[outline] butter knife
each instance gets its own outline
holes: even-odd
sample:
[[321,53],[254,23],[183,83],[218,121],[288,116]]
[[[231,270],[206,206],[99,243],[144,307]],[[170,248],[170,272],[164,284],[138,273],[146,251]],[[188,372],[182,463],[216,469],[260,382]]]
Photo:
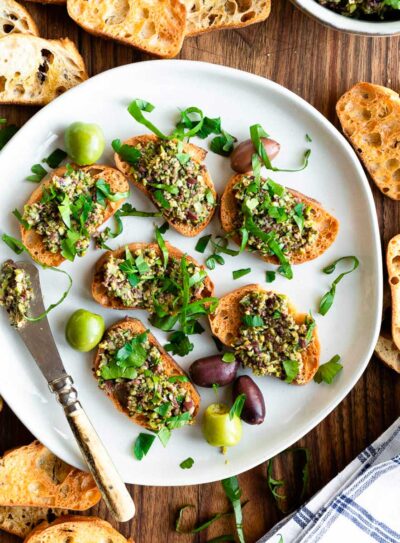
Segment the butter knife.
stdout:
[[[71,376],[67,374],[55,343],[47,318],[45,317],[38,322],[27,322],[17,329],[21,337],[48,383],[50,390],[55,394],[58,401],[62,406],[67,419],[81,452],[107,506],[117,521],[124,522],[130,520],[135,515],[135,506],[109,455],[81,405]],[[27,262],[17,262],[16,266],[25,270],[30,276],[34,293],[34,297],[31,306],[31,315],[40,315],[45,311],[40,284],[39,272],[34,264]]]

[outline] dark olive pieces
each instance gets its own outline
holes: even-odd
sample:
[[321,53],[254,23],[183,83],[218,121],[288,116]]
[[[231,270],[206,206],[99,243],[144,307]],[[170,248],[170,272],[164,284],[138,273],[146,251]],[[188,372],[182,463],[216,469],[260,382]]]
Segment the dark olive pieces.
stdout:
[[215,384],[221,386],[225,386],[233,382],[236,376],[239,365],[237,361],[230,363],[222,362],[222,355],[213,355],[196,360],[198,361],[193,362],[189,369],[189,373],[192,380],[197,386],[211,388]]
[[247,423],[252,425],[256,425],[260,424],[264,421],[266,412],[263,395],[260,389],[250,376],[245,375],[237,378],[233,386],[233,402],[241,394],[245,394],[246,398],[241,415],[241,419]]
[[[238,173],[246,173],[252,171],[252,155],[256,152],[252,140],[248,139],[240,143],[233,151],[230,156],[231,168]],[[274,159],[278,154],[280,150],[280,144],[274,140],[267,138],[260,138],[270,160]]]

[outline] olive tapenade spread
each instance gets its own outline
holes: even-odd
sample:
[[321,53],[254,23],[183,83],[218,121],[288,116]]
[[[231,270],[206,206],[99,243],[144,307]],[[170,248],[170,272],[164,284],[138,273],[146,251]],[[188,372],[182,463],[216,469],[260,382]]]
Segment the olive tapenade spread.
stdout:
[[39,202],[24,206],[23,220],[28,228],[32,228],[42,236],[44,247],[53,254],[61,252],[64,256],[71,255],[83,256],[89,246],[90,236],[94,234],[99,226],[103,223],[105,214],[105,204],[96,201],[96,180],[89,173],[79,169],[77,171],[68,166],[64,176],[53,176],[50,184],[43,190],[43,194]]
[[[106,261],[103,271],[103,284],[109,293],[120,300],[126,307],[139,307],[153,313],[156,305],[161,306],[166,314],[174,314],[180,309],[177,305],[177,300],[183,289],[183,282],[181,260],[169,255],[167,267],[165,268],[161,257],[155,249],[151,248],[138,249],[128,256],[128,260],[111,255]],[[200,296],[205,286],[204,281],[206,276],[205,272],[188,259],[186,269],[189,278],[196,276],[197,280],[189,287],[189,301],[193,301]],[[136,273],[131,274],[132,268]]]
[[215,206],[214,195],[206,183],[204,173],[205,167],[192,159],[189,154],[184,153],[181,148],[181,142],[171,140],[167,141],[161,140],[144,144],[139,144],[135,147],[142,153],[132,172],[136,182],[143,185],[150,192],[155,203],[162,208],[163,214],[172,221],[176,220],[180,222],[188,223],[195,225],[203,223],[209,216]]
[[302,202],[283,187],[269,179],[261,179],[261,184],[256,183],[254,176],[246,175],[234,187],[234,194],[239,206],[239,215],[237,228],[245,227],[249,233],[247,245],[248,249],[254,250],[266,255],[274,254],[270,244],[271,240],[277,243],[285,255],[290,259],[290,255],[294,253],[302,253],[315,242],[318,234],[313,219],[313,210]]
[[8,260],[0,267],[0,306],[4,307],[8,313],[11,326],[20,327],[24,324],[32,299],[33,300],[34,295],[30,278],[28,273],[24,270],[16,266],[12,261]]
[[161,353],[158,348],[150,343],[147,332],[136,336],[130,329],[114,328],[109,331],[99,346],[101,352],[99,365],[96,374],[100,387],[112,392],[130,416],[142,415],[145,419],[147,426],[154,431],[158,431],[165,426],[179,426],[190,422],[195,409],[195,404],[189,392],[182,384],[177,376],[168,377],[165,372],[165,367]]
[[299,374],[303,368],[302,353],[307,346],[307,337],[308,327],[307,322],[300,325],[296,323],[290,311],[286,297],[272,292],[258,292],[250,292],[240,300],[243,324],[240,328],[239,336],[234,347],[237,356],[244,366],[251,368],[256,375],[273,375],[281,378],[285,378],[284,361],[297,361]]
[[400,4],[395,0],[317,0],[320,4],[333,11],[345,16],[355,18],[380,21],[385,20],[392,20],[399,19],[399,14]]

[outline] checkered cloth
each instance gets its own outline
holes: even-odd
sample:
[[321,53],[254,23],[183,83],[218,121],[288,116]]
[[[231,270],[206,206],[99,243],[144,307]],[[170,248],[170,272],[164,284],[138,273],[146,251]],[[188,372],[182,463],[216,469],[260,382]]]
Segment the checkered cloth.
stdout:
[[368,447],[340,473],[306,504],[290,516],[284,519],[262,538],[258,543],[336,543],[365,543],[374,541],[382,543],[400,543],[400,419],[398,419],[384,434]]

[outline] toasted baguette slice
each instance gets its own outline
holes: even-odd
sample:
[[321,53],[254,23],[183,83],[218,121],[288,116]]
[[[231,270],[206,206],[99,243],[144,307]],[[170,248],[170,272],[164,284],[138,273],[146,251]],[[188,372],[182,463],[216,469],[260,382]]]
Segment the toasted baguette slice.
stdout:
[[387,261],[388,279],[391,291],[392,305],[392,337],[397,349],[400,349],[400,234],[398,234],[389,241],[387,249]]
[[395,200],[400,200],[400,111],[400,99],[398,94],[387,87],[361,82],[354,86],[340,98],[337,103],[336,110],[344,133],[348,138],[361,159],[376,185],[383,194]]
[[[307,206],[310,206],[315,212],[314,218],[318,232],[318,236],[314,244],[306,249],[304,253],[294,253],[287,255],[292,264],[300,264],[315,259],[326,251],[334,241],[337,235],[339,228],[339,221],[322,208],[319,202],[296,191],[288,188],[286,190],[296,197]],[[220,215],[222,228],[228,233],[234,231],[237,227],[237,222],[239,214],[238,204],[233,191],[235,185],[240,181],[242,174],[237,174],[232,177],[228,183],[221,198]],[[273,255],[259,255],[261,259],[270,263],[279,263],[278,259]],[[241,241],[240,236],[234,235],[232,238],[238,245]]]
[[40,105],[46,104],[70,88],[75,86],[88,78],[83,60],[73,42],[66,38],[58,40],[47,40],[34,36],[14,33],[5,37],[0,40],[0,103],[7,104]]
[[268,18],[271,8],[271,4],[270,0],[251,0],[244,2],[241,0],[183,0],[187,9],[187,19],[186,36],[193,36],[217,29],[232,28],[237,28],[246,26],[263,21]]
[[15,33],[28,34],[38,36],[39,32],[35,22],[29,13],[24,7],[14,0],[2,0],[0,7],[0,38]]
[[[205,221],[199,224],[194,226],[187,223],[169,219],[168,217],[164,217],[173,228],[183,235],[189,237],[197,236],[210,223],[215,211],[215,207],[210,213]],[[157,201],[153,199],[151,192],[146,189],[142,184],[135,181],[132,172],[133,166],[122,160],[116,152],[114,157],[117,168],[124,173],[131,182],[136,187],[148,197],[152,200],[153,204],[162,212],[164,211],[159,205]],[[183,152],[189,154],[194,162],[200,163],[203,162],[208,152],[192,143],[183,143]],[[140,144],[145,145],[150,142],[156,142],[159,138],[154,135],[143,135],[131,138],[123,143],[134,147]],[[216,202],[217,196],[213,182],[207,170],[204,170],[203,174],[205,182],[212,193]]]
[[[261,285],[251,284],[235,290],[220,298],[218,306],[215,312],[209,316],[212,333],[224,344],[229,347],[233,346],[238,334],[239,329],[242,325],[241,316],[240,300],[246,295],[253,291],[265,291]],[[304,363],[302,371],[292,383],[295,384],[306,384],[312,379],[318,368],[320,355],[320,345],[317,334],[316,328],[313,329],[313,338],[303,352],[302,357]],[[289,305],[292,314],[297,324],[304,324],[307,314],[297,313],[295,308]]]
[[400,352],[399,350],[391,338],[381,334],[378,339],[377,343],[374,350],[375,354],[382,362],[395,371],[400,375]]
[[68,514],[68,510],[62,509],[54,509],[35,507],[0,507],[0,530],[13,534],[21,538],[25,538],[32,530],[44,521],[50,522],[59,516]]
[[[150,344],[156,346],[161,353],[166,376],[170,377],[174,375],[188,376],[186,374],[173,358],[168,354],[151,333],[149,333],[148,337]],[[104,389],[107,395],[112,401],[117,409],[129,417],[131,421],[145,428],[151,429],[148,425],[146,417],[138,412],[135,416],[130,416],[127,410],[121,403],[115,391],[113,386],[106,387]],[[113,324],[106,332],[105,335],[111,330],[116,329],[128,329],[135,335],[143,333],[146,329],[140,320],[127,317],[126,318]],[[195,407],[193,415],[194,420],[200,405],[200,397],[197,391],[191,382],[187,381],[179,384],[189,392],[193,400]],[[100,347],[96,353],[94,361],[94,372],[96,372],[99,366],[102,350]]]
[[27,1],[36,3],[49,4],[59,4],[57,5],[65,4],[66,2],[66,0],[27,0]]
[[[107,260],[112,256],[117,258],[125,256],[125,246],[113,251],[108,251],[102,255],[96,263],[92,283],[92,294],[94,299],[104,307],[123,310],[132,309],[142,309],[142,307],[127,307],[118,299],[110,296],[103,284],[103,267]],[[128,245],[129,249],[133,254],[135,250],[148,248],[155,250],[161,257],[161,251],[157,243],[139,243],[133,243]],[[168,252],[170,256],[180,260],[184,255],[180,250],[165,242]],[[205,280],[205,287],[203,297],[208,297],[213,296],[214,286],[208,275]],[[195,259],[188,255],[186,255],[187,260],[204,270],[205,268],[199,264]]]
[[124,43],[138,48],[161,57],[173,57],[177,55],[182,47],[186,26],[186,8],[179,0],[159,0],[155,2],[148,0],[126,0],[122,3],[111,0],[86,1],[88,0],[67,0],[67,7],[70,17],[79,25],[87,31],[97,36],[114,39]]
[[108,522],[96,517],[74,516],[70,515],[58,519],[51,523],[44,523],[36,528],[24,541],[24,543],[120,543],[134,543],[132,539],[127,539],[115,530]]
[[59,459],[39,442],[35,441],[32,444],[9,451],[0,460],[0,506],[25,506],[69,509],[83,511],[95,505],[100,499],[100,494],[91,475],[76,469]]
[[[33,229],[28,230],[21,224],[20,228],[22,240],[34,260],[46,266],[58,266],[65,260],[61,253],[53,253],[47,250],[43,243],[42,236]],[[123,175],[116,169],[108,166],[95,164],[96,165],[80,168],[83,170],[90,173],[94,179],[104,179],[110,186],[111,192],[125,192],[129,190],[129,184]],[[44,188],[50,184],[53,176],[62,176],[66,171],[66,167],[60,167],[49,173],[34,191],[26,203],[27,205],[31,205],[39,201],[42,197]],[[107,200],[107,205],[105,209],[105,214],[104,223],[108,220],[123,203],[124,199],[114,202]]]

